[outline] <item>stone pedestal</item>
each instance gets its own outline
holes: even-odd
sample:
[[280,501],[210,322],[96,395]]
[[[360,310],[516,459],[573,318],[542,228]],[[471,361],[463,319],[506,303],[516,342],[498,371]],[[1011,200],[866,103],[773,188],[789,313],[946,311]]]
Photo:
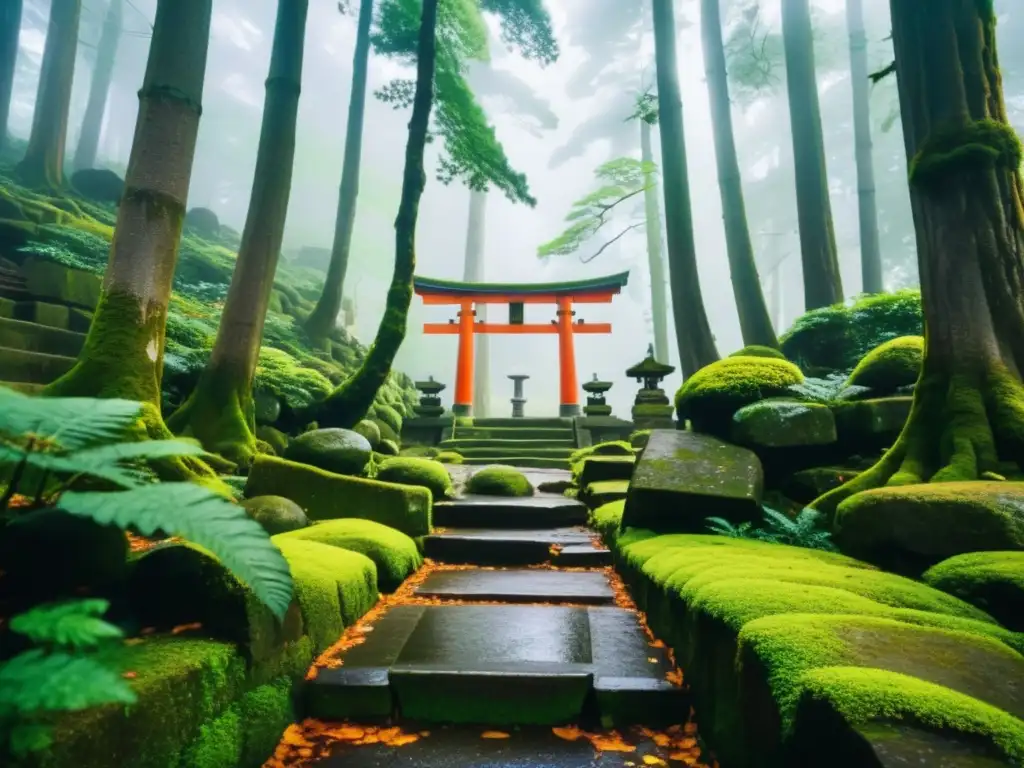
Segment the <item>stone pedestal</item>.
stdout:
[[645,388],[640,390],[635,400],[632,410],[633,423],[637,429],[674,429],[676,425],[672,417],[674,409],[669,399],[663,390]]
[[586,405],[583,409],[583,413],[587,416],[610,416],[612,412],[612,407],[606,403],[605,396],[606,392],[613,386],[612,382],[600,381],[595,373],[592,380],[584,383],[582,387],[587,394],[587,398]]
[[414,382],[414,386],[421,392],[420,403],[413,409],[417,417],[428,418],[437,418],[442,416],[445,410],[440,399],[440,392],[446,388],[445,384],[435,381],[431,375],[427,381]]
[[527,375],[510,375],[507,377],[513,381],[513,397],[511,398],[512,408],[512,418],[524,418],[524,408],[526,401],[524,394],[524,381],[530,377]]

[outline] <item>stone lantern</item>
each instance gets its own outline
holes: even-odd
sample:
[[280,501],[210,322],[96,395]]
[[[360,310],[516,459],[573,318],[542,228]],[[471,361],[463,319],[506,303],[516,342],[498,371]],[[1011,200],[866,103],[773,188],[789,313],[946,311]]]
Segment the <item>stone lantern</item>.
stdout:
[[507,376],[513,383],[513,397],[511,398],[512,408],[512,418],[524,418],[524,408],[526,401],[524,394],[524,381],[530,378],[527,374],[515,374]]
[[446,388],[445,384],[435,381],[432,375],[426,381],[418,381],[413,384],[421,392],[420,403],[414,407],[414,411],[418,417],[434,418],[442,416],[444,412],[444,408],[441,403],[440,392]]
[[597,374],[595,373],[592,380],[584,383],[581,388],[587,393],[587,402],[583,409],[585,415],[590,416],[610,416],[612,412],[612,408],[606,402],[605,397],[605,393],[613,386],[612,382],[598,380]]
[[671,429],[675,427],[672,415],[674,408],[666,394],[660,387],[661,381],[675,371],[675,367],[656,361],[654,357],[653,345],[649,345],[647,355],[643,360],[627,370],[626,375],[642,383],[642,387],[636,396],[632,410],[633,423],[637,429]]

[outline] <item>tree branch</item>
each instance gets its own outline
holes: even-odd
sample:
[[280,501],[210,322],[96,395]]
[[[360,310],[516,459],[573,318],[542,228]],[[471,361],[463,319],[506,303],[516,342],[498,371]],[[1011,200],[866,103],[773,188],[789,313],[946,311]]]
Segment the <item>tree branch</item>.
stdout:
[[645,224],[645,221],[641,221],[630,225],[613,238],[602,245],[594,254],[589,257],[581,257],[581,263],[588,263],[596,258],[613,244],[624,236],[629,232]]

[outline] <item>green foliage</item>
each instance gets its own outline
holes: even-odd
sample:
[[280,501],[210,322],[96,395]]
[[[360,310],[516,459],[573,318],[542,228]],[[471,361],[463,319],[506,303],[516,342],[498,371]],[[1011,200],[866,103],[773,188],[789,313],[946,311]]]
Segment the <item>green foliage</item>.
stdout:
[[787,388],[788,392],[805,401],[829,404],[835,401],[840,392],[847,386],[846,377],[842,374],[829,374],[823,377],[805,377],[801,382],[791,385]]
[[951,174],[982,169],[997,168],[1018,172],[1024,155],[1024,148],[1018,135],[1010,125],[998,120],[984,119],[935,131],[930,134],[910,163],[909,174],[911,184],[925,186],[941,185]]
[[10,623],[11,631],[25,636],[39,647],[28,650],[0,663],[0,747],[17,758],[46,749],[52,742],[51,731],[44,718],[52,713],[77,710],[104,704],[134,704],[137,697],[124,679],[85,653],[102,642],[122,637],[122,630],[100,619],[108,607],[107,601],[92,599],[40,606],[13,618]]
[[[538,256],[542,258],[574,254],[594,237],[631,200],[642,194],[651,183],[650,176],[658,171],[654,163],[623,157],[604,163],[595,170],[595,176],[601,186],[575,202],[566,218],[570,225],[564,232],[538,248]],[[592,258],[599,254],[608,246],[639,225],[631,224],[599,250]]]
[[524,58],[536,61],[543,65],[548,65],[556,61],[559,55],[559,47],[552,28],[551,18],[546,9],[543,0],[479,0],[482,11],[494,13],[500,17],[502,40],[511,48],[519,51]]
[[38,229],[39,239],[30,241],[18,251],[23,254],[37,256],[74,268],[98,274],[102,274],[106,267],[110,248],[110,241],[92,232],[71,226],[52,224],[43,224]]
[[[254,593],[280,618],[291,600],[292,586],[288,566],[259,525],[240,508],[201,486],[185,482],[153,484],[145,463],[174,457],[206,455],[201,448],[181,440],[130,441],[142,414],[142,404],[124,400],[76,398],[32,398],[0,387],[0,468],[7,468],[7,490],[0,499],[0,522],[6,522],[24,508],[8,508],[15,493],[21,492],[33,499],[33,508],[53,503],[69,514],[151,535],[160,532],[184,537],[209,550],[253,589]],[[84,480],[102,480],[122,491],[70,491]]]
[[295,411],[327,396],[333,389],[332,382],[321,373],[311,368],[302,366],[295,358],[285,351],[265,346],[261,348],[254,379],[254,388],[270,393],[280,398]]
[[749,521],[735,525],[729,521],[719,517],[706,517],[706,528],[711,533],[737,539],[747,539],[827,551],[838,551],[832,542],[831,532],[821,527],[826,517],[812,508],[804,508],[794,518],[768,507],[763,507],[764,521],[762,526],[754,527]]

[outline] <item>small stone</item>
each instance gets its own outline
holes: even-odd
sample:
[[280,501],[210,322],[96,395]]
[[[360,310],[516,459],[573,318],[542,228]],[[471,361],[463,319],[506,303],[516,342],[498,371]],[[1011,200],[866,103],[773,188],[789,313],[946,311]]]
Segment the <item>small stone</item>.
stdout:
[[313,429],[300,435],[290,442],[284,458],[297,462],[308,464],[334,473],[346,475],[356,475],[361,474],[372,455],[372,447],[365,437],[354,431],[340,428]]
[[261,390],[254,390],[253,395],[255,414],[255,419],[258,424],[263,424],[267,425],[275,423],[279,417],[281,412],[281,402],[278,397],[268,392]]

